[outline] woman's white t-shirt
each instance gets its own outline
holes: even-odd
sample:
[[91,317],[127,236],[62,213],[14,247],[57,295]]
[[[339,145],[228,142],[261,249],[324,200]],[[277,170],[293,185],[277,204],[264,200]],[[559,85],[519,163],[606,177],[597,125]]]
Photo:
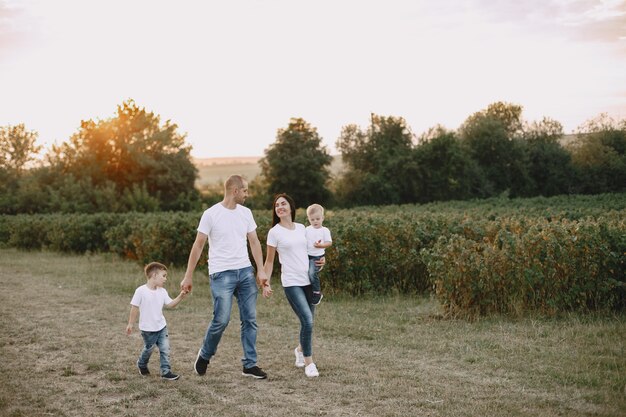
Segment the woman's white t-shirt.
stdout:
[[307,251],[307,243],[304,224],[294,223],[295,228],[291,230],[277,224],[268,232],[267,239],[267,245],[275,247],[279,257],[279,261],[281,265],[281,282],[283,287],[298,286],[305,286],[310,285],[308,273],[309,263]]
[[251,210],[238,204],[235,209],[227,209],[220,202],[205,210],[202,216],[197,231],[207,235],[209,244],[208,261],[209,274],[230,270],[240,269],[252,266],[247,249],[247,234],[257,229]]
[[166,325],[166,321],[162,311],[164,306],[172,302],[172,300],[165,289],[161,287],[152,290],[145,284],[136,289],[130,304],[139,308],[139,322],[138,326],[140,330],[153,332],[162,330]]

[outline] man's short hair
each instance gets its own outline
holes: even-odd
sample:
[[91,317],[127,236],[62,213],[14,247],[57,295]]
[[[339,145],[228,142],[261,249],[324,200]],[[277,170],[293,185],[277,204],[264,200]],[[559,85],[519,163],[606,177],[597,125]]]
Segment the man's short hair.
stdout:
[[154,274],[158,271],[163,270],[163,271],[167,271],[167,267],[164,265],[158,262],[152,262],[145,266],[144,270],[145,274],[148,279]]
[[232,190],[230,189],[237,188],[243,188],[245,179],[240,175],[231,175],[230,177],[225,180],[224,187],[225,191]]
[[317,204],[313,204],[309,206],[308,206],[306,210],[306,212],[307,216],[311,215],[314,213],[321,213],[322,217],[324,214],[324,209],[321,205]]

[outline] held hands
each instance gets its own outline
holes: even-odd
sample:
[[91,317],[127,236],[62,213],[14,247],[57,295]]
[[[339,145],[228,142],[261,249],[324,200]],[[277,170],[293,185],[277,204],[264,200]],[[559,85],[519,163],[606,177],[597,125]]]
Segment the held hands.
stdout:
[[269,298],[273,291],[271,288],[270,284],[266,282],[264,286],[262,287],[263,293],[263,297],[268,298]]
[[181,294],[184,290],[186,295],[187,294],[191,292],[192,288],[192,279],[187,277],[185,277],[181,282],[180,286],[181,288]]

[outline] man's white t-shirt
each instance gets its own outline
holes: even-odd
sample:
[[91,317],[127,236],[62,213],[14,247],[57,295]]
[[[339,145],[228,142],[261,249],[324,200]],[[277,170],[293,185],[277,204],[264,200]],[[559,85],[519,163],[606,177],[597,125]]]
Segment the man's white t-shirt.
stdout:
[[271,228],[267,236],[267,245],[275,247],[279,257],[279,261],[281,265],[281,282],[283,287],[296,286],[305,286],[310,285],[308,273],[309,264],[307,252],[307,243],[304,224],[294,223],[295,227],[294,230],[290,230],[278,224]]
[[323,226],[319,228],[315,228],[310,225],[306,227],[307,249],[308,255],[315,256],[321,256],[325,254],[325,248],[318,248],[313,245],[320,240],[322,243],[327,242],[332,242],[331,234],[328,228]]
[[130,304],[139,308],[140,315],[138,326],[140,330],[153,332],[162,330],[166,325],[166,321],[162,311],[164,306],[172,302],[172,300],[165,289],[161,287],[152,290],[145,284],[136,289],[132,298]]
[[227,209],[220,202],[205,210],[202,216],[197,231],[207,235],[209,244],[208,261],[209,275],[227,270],[240,269],[251,266],[247,248],[247,234],[257,229],[251,210],[238,204],[235,209]]

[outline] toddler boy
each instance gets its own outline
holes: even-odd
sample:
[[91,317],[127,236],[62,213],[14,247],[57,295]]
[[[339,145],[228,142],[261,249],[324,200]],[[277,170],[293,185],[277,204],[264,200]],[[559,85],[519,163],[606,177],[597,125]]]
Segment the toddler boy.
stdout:
[[325,249],[332,245],[331,233],[328,228],[322,225],[324,218],[324,208],[318,204],[311,204],[306,211],[308,220],[310,225],[306,227],[307,249],[309,260],[309,276],[312,286],[313,295],[312,304],[318,306],[323,296],[321,292],[321,286],[319,276],[320,268],[315,265],[315,261],[323,257],[325,253]]
[[136,289],[131,301],[130,317],[125,331],[129,336],[139,314],[139,329],[143,338],[144,346],[136,363],[141,376],[149,376],[148,363],[155,346],[160,350],[160,366],[161,378],[165,380],[177,380],[179,375],[172,373],[169,360],[170,349],[169,338],[165,318],[162,312],[163,306],[170,308],[175,308],[186,295],[188,291],[183,290],[176,298],[172,300],[163,286],[167,279],[167,269],[164,265],[157,262],[152,262],[145,267],[144,271],[148,282]]

